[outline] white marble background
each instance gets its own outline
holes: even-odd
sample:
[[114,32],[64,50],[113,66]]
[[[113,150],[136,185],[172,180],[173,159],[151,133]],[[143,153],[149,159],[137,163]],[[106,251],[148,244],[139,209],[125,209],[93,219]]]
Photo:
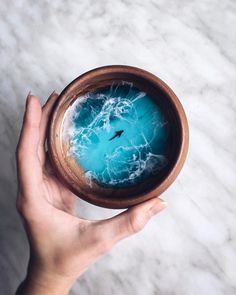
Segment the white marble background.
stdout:
[[[110,64],[125,64],[137,66],[153,72],[169,84],[179,97],[185,108],[189,120],[191,136],[189,155],[185,166],[177,180],[162,196],[170,203],[167,210],[154,218],[142,232],[118,244],[111,253],[102,258],[86,273],[80,278],[70,294],[123,295],[231,295],[236,294],[236,112],[236,45],[236,1],[199,0],[191,1],[183,0],[157,1],[143,0],[53,1],[1,0],[0,5],[0,295],[11,295],[24,276],[28,257],[28,243],[19,217],[15,210],[16,184],[14,153],[21,124],[25,97],[30,90],[44,102],[46,98],[54,89],[61,91],[64,86],[78,75],[94,67]],[[113,211],[98,208],[79,201],[78,212],[84,217],[102,218],[115,213]]]

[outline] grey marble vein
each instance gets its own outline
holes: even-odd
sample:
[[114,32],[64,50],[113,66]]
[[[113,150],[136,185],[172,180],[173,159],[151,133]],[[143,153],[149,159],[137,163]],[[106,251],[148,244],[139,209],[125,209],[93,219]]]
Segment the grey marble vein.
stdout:
[[[25,274],[28,256],[28,245],[20,218],[15,209],[16,189],[17,184],[16,179],[14,154],[22,120],[25,98],[29,90],[40,97],[42,104],[55,88],[59,93],[67,83],[85,71],[98,66],[109,64],[127,64],[137,66],[153,72],[169,84],[179,97],[185,108],[190,123],[190,149],[186,165],[176,181],[162,196],[169,202],[168,209],[150,222],[144,231],[127,240],[120,242],[109,254],[102,258],[83,275],[76,283],[70,294],[121,295],[125,294],[134,295],[232,295],[236,294],[236,113],[236,53],[236,2],[228,0],[223,1],[211,0],[198,1],[164,0],[71,1],[61,0],[56,1],[2,0],[0,6],[0,188],[0,295],[12,295]],[[116,211],[98,208],[78,200],[78,214],[90,218],[103,218],[114,215]]]

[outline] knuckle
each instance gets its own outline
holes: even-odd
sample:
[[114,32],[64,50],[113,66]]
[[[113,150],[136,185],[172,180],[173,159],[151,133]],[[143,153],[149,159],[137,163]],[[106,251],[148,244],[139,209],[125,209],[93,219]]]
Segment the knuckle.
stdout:
[[79,228],[81,233],[85,233],[87,231],[88,225],[84,220],[81,222],[80,221]]
[[129,226],[131,235],[132,233],[136,233],[140,231],[144,228],[145,224],[143,219],[141,215],[134,211],[130,216],[129,221]]

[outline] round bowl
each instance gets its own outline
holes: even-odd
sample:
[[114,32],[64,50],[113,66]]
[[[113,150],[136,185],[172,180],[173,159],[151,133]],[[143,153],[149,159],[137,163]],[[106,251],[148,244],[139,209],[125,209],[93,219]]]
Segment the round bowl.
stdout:
[[[60,94],[55,104],[51,115],[47,139],[48,145],[48,152],[52,166],[56,174],[63,183],[76,195],[86,201],[99,206],[116,209],[126,208],[138,204],[161,194],[173,183],[180,171],[185,161],[188,149],[189,136],[188,125],[185,113],[181,104],[174,92],[159,78],[147,71],[135,67],[127,66],[116,65],[112,66],[106,66],[94,69],[80,76],[70,83]],[[158,106],[170,124],[169,133],[168,164],[161,171],[137,184],[129,187],[107,187],[95,182],[89,184],[85,179],[83,170],[78,164],[72,156],[68,155],[68,142],[63,144],[62,132],[63,121],[67,110],[76,100],[87,93],[122,82],[123,81],[129,83],[148,94]]]

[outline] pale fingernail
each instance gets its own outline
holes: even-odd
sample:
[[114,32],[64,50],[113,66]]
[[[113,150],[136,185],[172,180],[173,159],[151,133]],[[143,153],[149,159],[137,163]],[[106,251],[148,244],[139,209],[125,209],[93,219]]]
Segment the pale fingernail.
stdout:
[[158,200],[159,200],[158,202],[153,205],[150,209],[151,214],[154,215],[161,211],[165,208],[167,207],[167,202],[166,202],[163,200],[159,198]]
[[26,98],[26,107],[27,107],[31,96],[32,96],[31,92],[30,90]]

